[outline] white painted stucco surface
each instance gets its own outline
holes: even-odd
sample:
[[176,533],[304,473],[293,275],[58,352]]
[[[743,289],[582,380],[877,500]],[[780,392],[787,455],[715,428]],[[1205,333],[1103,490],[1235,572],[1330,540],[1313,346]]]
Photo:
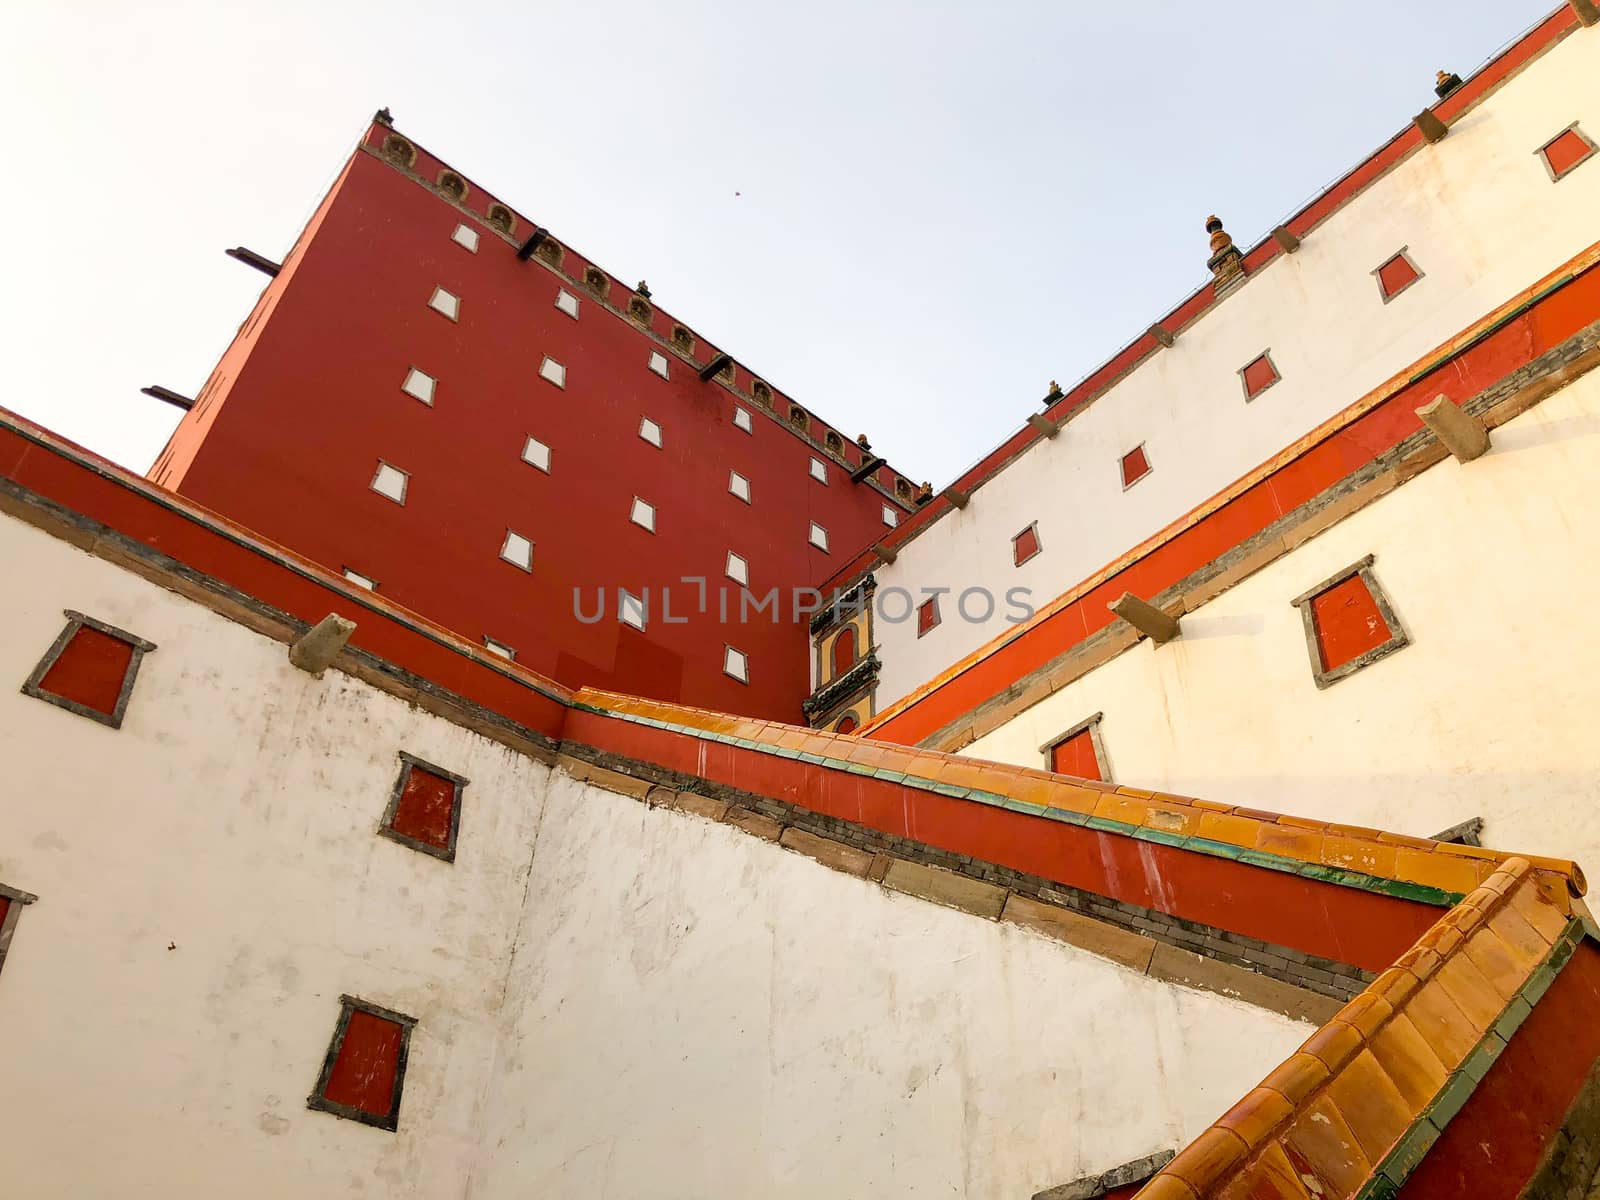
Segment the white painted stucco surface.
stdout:
[[[697,818],[655,816],[629,800],[558,779],[552,789],[510,991],[520,997],[488,1102],[490,1144],[481,1197],[525,1196],[1020,1197],[1087,1172],[1187,1142],[1292,1049],[1305,1029],[1211,995],[1173,988],[1022,931],[903,897]],[[596,870],[596,846],[610,849],[606,869]]]
[[[285,647],[39,531],[0,516],[0,554],[11,582],[0,597],[0,703],[0,881],[40,896],[22,915],[0,979],[0,1193],[35,1200],[332,1197],[807,1197],[966,1196],[1004,1200],[1188,1140],[1294,1049],[1308,1028],[1211,994],[1177,989],[1045,938],[888,892],[728,828],[594,789],[334,671],[318,681],[288,665]],[[417,1017],[397,1134],[306,1109],[345,991]],[[61,628],[70,607],[155,641],[119,732],[16,691]],[[457,858],[452,866],[376,835],[403,749],[468,777]]]
[[[1600,131],[1600,28],[1570,35],[1455,123],[1444,141],[1415,153],[1310,233],[1297,253],[1280,256],[1075,418],[1053,439],[1041,441],[976,491],[966,509],[945,515],[876,570],[881,603],[888,590],[987,587],[999,602],[987,622],[958,619],[953,595],[942,598],[943,623],[919,639],[915,620],[874,622],[882,666],[876,707],[880,711],[1007,628],[1005,595],[1012,587],[1028,587],[1038,608],[1155,533],[1595,242],[1600,204],[1600,157],[1553,184],[1535,150],[1578,119],[1592,135]],[[1371,271],[1405,247],[1424,277],[1385,305]],[[1247,404],[1237,371],[1268,349],[1283,379]],[[1153,471],[1124,492],[1118,466],[1123,453],[1145,444]],[[1037,520],[1043,552],[1019,568],[1012,564],[1011,538]],[[1204,242],[1196,224],[1196,266],[1204,260]],[[1247,245],[1260,231],[1232,230]],[[985,606],[974,596],[968,612],[981,617]]]
[[[1161,647],[1142,642],[973,743],[964,754],[1042,766],[1041,744],[1097,711],[1113,777],[1120,783],[1424,836],[1475,816],[1485,817],[1484,842],[1500,848],[1575,858],[1590,872],[1600,870],[1600,637],[1593,618],[1600,587],[1600,510],[1593,497],[1600,460],[1600,371],[1579,380],[1494,432],[1490,453],[1466,466],[1447,460],[1311,540],[1183,619],[1180,638]],[[1322,691],[1315,687],[1296,596],[1371,552],[1373,569],[1413,643]]]

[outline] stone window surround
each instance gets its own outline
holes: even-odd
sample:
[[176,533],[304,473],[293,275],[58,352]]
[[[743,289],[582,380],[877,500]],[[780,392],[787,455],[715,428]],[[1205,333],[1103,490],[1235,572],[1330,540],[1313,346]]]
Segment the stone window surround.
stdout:
[[[1119,472],[1122,476],[1122,488],[1124,492],[1135,486],[1153,473],[1153,466],[1145,442],[1141,442],[1119,457]],[[1145,469],[1130,480],[1126,478],[1126,459],[1136,451],[1143,451]]]
[[[394,1132],[398,1126],[398,1116],[408,1058],[410,1035],[418,1020],[351,995],[340,995],[341,1011],[315,1088],[307,1101],[308,1108]],[[325,1093],[347,1033],[352,1013],[359,1010],[401,1026],[401,1038],[390,1110],[386,1117],[325,1099]]]
[[9,901],[6,917],[0,924],[0,969],[3,969],[7,953],[23,908],[38,900],[36,895],[0,883],[0,898]]
[[[1268,347],[1258,354],[1237,371],[1246,402],[1252,402],[1281,381],[1283,377]],[[1246,373],[1256,362],[1264,360],[1272,370],[1273,378],[1252,394],[1246,379]]]
[[[1409,644],[1410,638],[1397,616],[1386,594],[1372,573],[1375,555],[1369,555],[1331,575],[1293,600],[1292,605],[1301,611],[1306,642],[1316,685],[1319,689],[1324,689]],[[1312,600],[1333,587],[1358,574],[1361,578],[1391,635],[1387,640],[1333,669],[1323,669]]]
[[[1388,304],[1424,278],[1424,273],[1410,254],[1408,245],[1404,245],[1398,251],[1372,270],[1371,274],[1377,283],[1383,303]],[[1396,259],[1403,259],[1411,268],[1415,276],[1392,293],[1385,292],[1380,273],[1382,269]]]
[[[463,792],[469,781],[461,776],[404,751],[397,753],[402,765],[393,787],[379,830],[379,834],[419,852],[453,863],[455,858]],[[450,781],[454,786],[448,846],[444,848],[413,838],[392,828],[407,782],[414,768],[420,768],[429,773]]]
[[[64,709],[114,729],[120,729],[144,654],[158,649],[155,644],[119,628],[72,610],[63,610],[68,622],[45,655],[36,666],[21,689],[24,694]],[[131,645],[132,655],[123,679],[113,711],[109,715],[77,702],[43,690],[42,681],[81,628],[88,628]]]
[[[1038,521],[1034,520],[1017,533],[1011,540],[1013,550],[1014,568],[1019,568],[1041,554],[1043,549],[1042,539],[1038,530]],[[1019,560],[1016,557],[1016,548],[1018,540],[1031,530],[1033,534],[1035,543],[1033,552],[1026,557]]]
[[1039,749],[1042,756],[1044,769],[1052,770],[1053,749],[1085,731],[1089,732],[1096,759],[1101,775],[1101,782],[1113,782],[1109,761],[1106,755],[1101,732],[1101,726],[1104,716],[1103,712],[1097,712],[1042,744]]
[[[1581,121],[1574,121],[1541,144],[1535,151],[1551,182],[1558,182],[1595,156],[1597,148],[1596,144],[1580,127]],[[1569,131],[1589,145],[1589,151],[1565,170],[1558,173],[1544,152]]]

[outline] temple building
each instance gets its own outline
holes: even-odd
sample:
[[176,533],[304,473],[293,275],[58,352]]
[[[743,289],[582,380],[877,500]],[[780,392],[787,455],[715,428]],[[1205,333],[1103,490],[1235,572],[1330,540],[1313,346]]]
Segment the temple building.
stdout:
[[930,489],[701,332],[409,138],[380,111],[287,255],[230,250],[269,281],[202,389],[146,389],[186,411],[146,476],[0,409],[0,679],[0,1064],[0,1193],[33,1199],[94,1197],[971,1197],[977,1200],[1562,1200],[1589,1197],[1600,1167],[1600,930],[1586,904],[1584,867],[1600,860],[1600,642],[1589,615],[1600,574],[1600,11],[1570,0],[1473,74],[1422,81],[1427,107],[1303,209],[1244,243],[1219,215],[1195,222],[1195,289],[1079,382],[1020,398],[990,453],[957,479]]

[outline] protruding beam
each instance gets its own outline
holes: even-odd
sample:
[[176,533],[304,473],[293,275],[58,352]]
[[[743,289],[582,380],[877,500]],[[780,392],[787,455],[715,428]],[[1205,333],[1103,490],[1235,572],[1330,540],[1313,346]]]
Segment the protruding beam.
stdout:
[[1490,446],[1489,432],[1481,419],[1466,412],[1444,395],[1439,395],[1432,401],[1415,411],[1417,415],[1440,440],[1459,462],[1468,462],[1484,454]]
[[549,237],[548,230],[543,227],[535,227],[528,238],[519,249],[517,253],[519,260],[525,261],[532,257],[538,247]]
[[863,463],[852,471],[850,476],[853,483],[859,483],[871,476],[876,470],[885,464],[886,460],[876,455],[868,454]]
[[712,379],[733,362],[731,356],[725,353],[719,352],[698,372],[702,381],[708,381]]
[[1414,117],[1414,122],[1422,133],[1426,142],[1432,144],[1442,141],[1448,133],[1448,128],[1432,110],[1425,110]]
[[195,403],[194,399],[180,394],[167,388],[157,385],[152,385],[140,389],[142,394],[152,397],[179,408],[185,411],[191,410]]
[[1600,24],[1600,9],[1590,0],[1568,0],[1582,25],[1591,27]]
[[1040,413],[1032,413],[1027,416],[1027,424],[1040,432],[1047,438],[1054,438],[1060,431],[1060,425],[1054,421]]
[[1151,325],[1148,332],[1163,348],[1171,348],[1175,343],[1175,335],[1158,322]]
[[1482,846],[1481,835],[1484,820],[1481,816],[1470,818],[1433,835],[1432,840],[1444,843],[1450,843],[1473,846]]
[[1272,236],[1274,240],[1283,251],[1291,254],[1297,251],[1301,245],[1301,239],[1285,227],[1280,225],[1272,230]]
[[1125,592],[1119,599],[1108,604],[1108,608],[1125,622],[1158,644],[1165,643],[1177,637],[1180,631],[1179,620],[1144,600]]
[[289,659],[292,665],[319,677],[344,648],[356,626],[355,622],[330,613],[290,646]]
[[952,504],[956,509],[965,509],[970,502],[971,495],[952,485],[945,489],[943,494]]
[[271,277],[276,277],[282,268],[280,264],[244,247],[235,247],[224,251],[228,256],[242,262],[251,267],[266,274]]

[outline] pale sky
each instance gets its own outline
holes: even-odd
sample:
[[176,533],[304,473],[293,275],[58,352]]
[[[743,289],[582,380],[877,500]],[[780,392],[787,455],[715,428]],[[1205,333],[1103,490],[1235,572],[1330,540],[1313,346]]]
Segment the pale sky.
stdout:
[[852,435],[861,431],[906,474],[942,485],[1021,424],[1053,377],[1070,386],[1206,278],[1204,218],[1214,210],[1246,247],[1431,103],[1435,69],[1468,72],[1556,6],[1553,0],[1346,0],[1341,4],[817,2],[786,6],[739,0],[662,3],[362,3],[0,0],[0,95],[9,161],[0,314],[9,386],[0,402],[140,472],[154,459],[180,414],[137,393],[154,382],[194,395],[266,279],[222,254],[238,243],[281,259],[377,107],[390,106],[398,128],[624,281],[648,280],[659,305]]

